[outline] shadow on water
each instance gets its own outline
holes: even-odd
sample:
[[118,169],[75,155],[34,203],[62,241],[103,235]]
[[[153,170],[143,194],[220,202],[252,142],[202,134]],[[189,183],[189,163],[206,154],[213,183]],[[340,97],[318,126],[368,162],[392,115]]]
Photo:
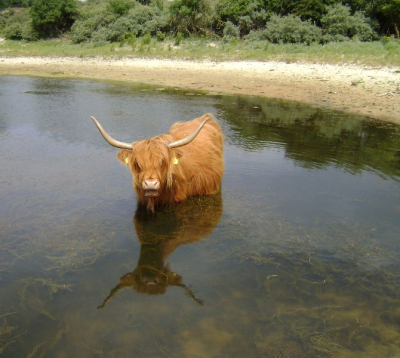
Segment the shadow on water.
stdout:
[[183,277],[176,272],[171,272],[171,264],[164,262],[179,246],[193,243],[210,235],[220,220],[223,211],[221,193],[220,194],[199,198],[192,198],[181,205],[176,205],[165,208],[155,213],[150,212],[143,206],[139,205],[133,220],[136,233],[140,243],[140,254],[136,268],[131,272],[124,274],[120,279],[120,283],[115,286],[99,308],[103,308],[121,289],[132,288],[138,292],[153,295],[164,294],[168,288],[173,286],[183,288],[187,295],[203,306],[203,301],[195,297],[193,291],[183,283]]
[[[400,126],[296,103],[241,96],[226,96],[131,84],[0,76],[0,326],[0,353],[7,357],[165,357],[396,357],[400,355],[400,222],[400,160]],[[112,135],[124,141],[140,139],[164,132],[177,120],[188,120],[208,112],[216,113],[225,135],[225,172],[221,195],[193,199],[151,215],[137,206],[130,173],[118,164],[115,149],[105,144],[90,119],[91,115],[97,116]]]

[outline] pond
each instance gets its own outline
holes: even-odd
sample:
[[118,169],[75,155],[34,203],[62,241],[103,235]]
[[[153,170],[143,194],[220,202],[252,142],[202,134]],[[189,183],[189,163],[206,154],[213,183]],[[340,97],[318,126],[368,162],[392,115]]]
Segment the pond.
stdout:
[[[0,83],[0,353],[6,357],[352,357],[399,357],[400,349],[400,127],[394,124],[290,102],[252,97],[206,93],[113,82],[2,76]],[[225,173],[220,194],[202,198],[194,198],[151,215],[137,206],[129,172],[116,159],[117,150],[103,140],[89,117],[94,115],[114,138],[128,142],[147,138],[167,131],[172,123],[196,118],[208,112],[215,113],[225,136]],[[136,278],[141,267],[160,273],[157,284],[145,285]]]

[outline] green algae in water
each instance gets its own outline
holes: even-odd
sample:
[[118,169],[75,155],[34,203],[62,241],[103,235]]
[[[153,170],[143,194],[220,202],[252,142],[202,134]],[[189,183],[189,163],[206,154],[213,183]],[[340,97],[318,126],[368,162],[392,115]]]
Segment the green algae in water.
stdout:
[[0,354],[3,354],[8,346],[14,343],[15,343],[15,341],[18,337],[18,335],[14,335],[16,328],[17,327],[12,326],[7,323],[7,317],[11,315],[15,313],[16,312],[11,312],[13,313],[9,313],[1,315],[0,318],[1,323],[2,323],[0,327]]

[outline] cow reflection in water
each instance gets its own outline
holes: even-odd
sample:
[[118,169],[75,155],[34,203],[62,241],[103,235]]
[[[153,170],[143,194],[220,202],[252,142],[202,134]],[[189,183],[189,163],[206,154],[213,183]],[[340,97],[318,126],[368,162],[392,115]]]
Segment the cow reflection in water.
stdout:
[[221,193],[209,196],[193,198],[182,204],[167,207],[155,213],[148,211],[143,205],[139,206],[134,217],[134,226],[141,245],[140,255],[137,266],[133,271],[122,276],[118,285],[112,289],[108,296],[98,308],[103,308],[122,288],[134,288],[137,292],[151,294],[164,294],[169,286],[175,286],[183,288],[187,294],[197,302],[203,304],[202,300],[197,299],[189,288],[183,284],[183,277],[175,272],[171,271],[170,264],[165,262],[168,256],[174,252],[180,245],[193,243],[210,235],[222,216],[222,202]]

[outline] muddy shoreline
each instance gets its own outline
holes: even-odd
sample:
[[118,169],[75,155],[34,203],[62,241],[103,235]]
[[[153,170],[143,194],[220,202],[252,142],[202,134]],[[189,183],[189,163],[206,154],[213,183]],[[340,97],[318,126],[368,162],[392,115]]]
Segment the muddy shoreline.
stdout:
[[272,62],[226,62],[142,59],[79,58],[63,57],[0,57],[0,76],[8,74],[42,76],[105,79],[144,83],[223,93],[231,93],[261,96],[303,102],[318,107],[331,108],[400,124],[400,68],[385,68],[316,64]]

